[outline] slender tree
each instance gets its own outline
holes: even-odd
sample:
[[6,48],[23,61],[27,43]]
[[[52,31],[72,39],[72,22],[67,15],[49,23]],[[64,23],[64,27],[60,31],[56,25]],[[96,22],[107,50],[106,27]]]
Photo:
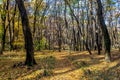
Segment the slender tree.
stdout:
[[8,28],[8,26],[6,27],[7,14],[9,2],[9,0],[5,1],[3,1],[3,13],[1,14],[2,24],[2,28],[3,30],[1,43],[0,54],[3,54],[3,52],[5,48],[6,34],[6,32]]
[[[86,49],[89,53],[91,56],[92,53],[89,47],[88,46],[88,45],[84,39],[84,35],[83,34],[80,26],[80,22],[77,17],[74,13],[73,9],[72,9],[70,4],[68,0],[64,0],[68,6],[70,10],[73,17],[74,17],[77,24],[77,26],[81,36],[82,36],[84,45],[85,45]],[[81,25],[83,26],[82,22]]]

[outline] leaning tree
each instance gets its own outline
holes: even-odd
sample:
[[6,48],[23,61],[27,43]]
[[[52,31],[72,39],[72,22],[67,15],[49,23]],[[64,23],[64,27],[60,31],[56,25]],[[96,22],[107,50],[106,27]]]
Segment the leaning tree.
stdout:
[[96,2],[97,8],[97,14],[99,25],[102,31],[104,38],[105,52],[105,60],[109,62],[111,61],[111,53],[110,52],[111,48],[111,44],[110,37],[108,32],[107,27],[105,23],[105,21],[103,15],[102,9],[103,7],[101,1],[102,0],[97,0],[97,4]]

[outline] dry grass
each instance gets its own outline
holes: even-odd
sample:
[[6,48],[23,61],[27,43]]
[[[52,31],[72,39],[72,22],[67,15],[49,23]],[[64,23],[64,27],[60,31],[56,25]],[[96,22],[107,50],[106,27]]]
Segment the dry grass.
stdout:
[[[5,52],[3,56],[2,54],[0,57],[0,80],[120,80],[120,54],[117,50],[113,50],[112,53],[113,57],[113,61],[110,63],[108,63],[104,62],[104,55],[97,55],[95,50],[93,53],[94,53],[93,56],[90,56],[87,51],[79,52],[72,52],[69,55],[67,51],[57,52],[47,51],[39,52],[35,52],[35,57],[38,64],[39,65],[35,65],[34,68],[28,69],[29,68],[25,66],[17,67],[13,68],[13,65],[19,62],[24,62],[25,58],[25,52],[19,51],[21,52],[14,52],[16,51],[10,52]],[[50,75],[48,76],[44,76],[45,70],[42,66],[43,63],[40,61],[45,57],[50,57],[48,56],[52,56],[56,58],[55,64],[50,64],[54,66],[54,68],[52,69],[45,69],[48,71],[45,73]],[[76,64],[77,66],[77,67],[75,66]],[[49,65],[48,66],[49,68]]]

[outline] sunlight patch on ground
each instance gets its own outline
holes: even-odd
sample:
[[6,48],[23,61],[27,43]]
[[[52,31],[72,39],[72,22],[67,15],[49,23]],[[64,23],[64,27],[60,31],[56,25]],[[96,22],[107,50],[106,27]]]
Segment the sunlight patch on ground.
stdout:
[[30,74],[22,77],[20,77],[16,80],[26,80],[36,78],[36,76],[37,76],[43,73],[43,70],[36,70],[38,71],[34,71]]
[[58,74],[67,72],[71,70],[71,68],[69,67],[65,67],[67,68],[62,68],[54,69],[54,74]]
[[[113,62],[107,63],[104,60],[104,55],[97,55],[96,52],[97,51],[93,52],[92,59],[91,57],[87,51],[79,52],[71,52],[71,54],[67,54],[69,53],[65,51],[60,52],[54,51],[56,52],[50,52],[46,51],[40,52],[35,52],[35,57],[38,64],[35,68],[31,70],[27,70],[27,68],[12,68],[12,67],[15,63],[24,62],[25,60],[25,52],[21,51],[22,52],[17,52],[17,53],[13,51],[14,52],[5,52],[3,56],[2,54],[0,57],[0,77],[4,80],[12,79],[13,80],[35,80],[36,78],[36,77],[40,76],[40,79],[38,77],[38,80],[80,80],[82,79],[82,76],[85,76],[84,71],[90,70],[93,73],[97,71],[98,71],[98,73],[102,71],[103,72],[101,73],[106,72],[105,75],[107,75],[107,70],[110,70],[110,73],[114,73],[112,79],[113,79],[116,78],[116,79],[118,78],[114,76],[120,75],[117,73],[120,73],[120,69],[119,64],[116,68],[116,65],[119,63],[120,59],[118,55],[119,55],[119,52],[115,50],[111,52],[114,58],[116,58]],[[41,78],[41,75],[43,75],[43,69],[41,69],[41,64],[40,60],[44,57],[48,57],[46,56],[54,56],[56,59],[55,69],[53,69],[53,75],[49,76],[43,76]],[[75,65],[71,64],[75,61],[76,61],[80,62],[83,61],[88,64],[88,66],[79,68],[74,68],[73,66]],[[88,79],[86,78],[82,80],[95,80],[93,79]],[[111,79],[107,79],[107,80],[111,80]],[[95,76],[94,74],[93,76]],[[110,75],[109,77],[111,77]],[[118,80],[120,80],[119,78]]]

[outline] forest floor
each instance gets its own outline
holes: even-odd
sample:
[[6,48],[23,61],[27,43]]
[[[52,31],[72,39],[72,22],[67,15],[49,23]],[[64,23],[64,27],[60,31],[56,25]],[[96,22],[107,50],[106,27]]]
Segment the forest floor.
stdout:
[[100,55],[97,55],[97,51],[95,51],[94,50],[93,55],[88,55],[90,54],[86,51],[80,52],[71,52],[69,55],[68,51],[56,52],[58,51],[49,51],[35,52],[35,58],[37,63],[38,64],[33,67],[27,67],[22,65],[25,60],[25,53],[24,51],[20,51],[4,52],[4,54],[0,56],[0,80],[120,80],[120,52],[117,50],[112,50],[112,55],[113,61],[109,63],[106,63],[104,60],[104,54]]

